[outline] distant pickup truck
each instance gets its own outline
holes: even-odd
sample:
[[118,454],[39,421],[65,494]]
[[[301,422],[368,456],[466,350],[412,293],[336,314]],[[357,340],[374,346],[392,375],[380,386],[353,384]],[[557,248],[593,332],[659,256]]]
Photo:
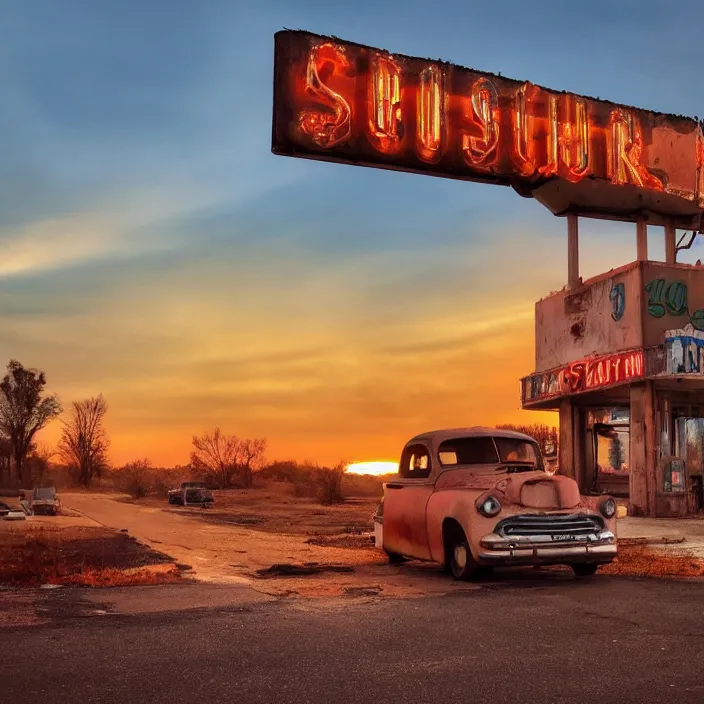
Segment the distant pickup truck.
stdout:
[[34,489],[29,500],[29,506],[33,515],[46,515],[57,516],[61,511],[61,502],[54,487],[49,487],[39,488]]
[[208,489],[206,484],[201,482],[184,482],[176,489],[168,490],[168,504],[187,506],[199,506],[203,508],[210,508],[214,502],[212,492]]

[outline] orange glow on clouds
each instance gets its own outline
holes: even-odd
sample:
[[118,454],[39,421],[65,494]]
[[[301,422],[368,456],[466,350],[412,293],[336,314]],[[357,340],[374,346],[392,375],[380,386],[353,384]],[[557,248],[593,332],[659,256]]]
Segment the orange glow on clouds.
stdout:
[[[190,261],[168,271],[135,273],[104,296],[86,299],[81,291],[60,295],[61,308],[40,318],[0,315],[14,357],[47,373],[48,391],[57,393],[66,409],[75,400],[103,393],[109,406],[105,424],[111,441],[110,460],[115,465],[147,457],[158,467],[188,464],[192,437],[217,427],[241,437],[267,437],[269,460],[312,460],[328,466],[353,458],[397,458],[405,442],[416,434],[437,428],[536,422],[558,423],[553,413],[521,411],[519,380],[533,371],[534,301],[562,284],[564,252],[539,233],[522,225],[515,235],[447,247],[441,251],[395,251],[319,263],[283,247],[278,258],[253,250],[244,261]],[[605,268],[601,247],[591,257],[587,241],[583,254],[584,274]],[[633,244],[627,239],[610,244],[615,261],[625,260]],[[54,421],[38,440],[55,447],[62,423]],[[417,286],[416,272],[432,277],[428,286]],[[21,292],[24,303],[48,294]],[[513,253],[509,260],[503,257],[505,247]]]

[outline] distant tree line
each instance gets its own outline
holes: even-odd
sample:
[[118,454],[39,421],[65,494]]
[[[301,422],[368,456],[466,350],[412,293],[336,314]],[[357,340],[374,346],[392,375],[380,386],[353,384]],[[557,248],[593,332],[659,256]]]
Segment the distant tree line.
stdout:
[[63,409],[56,394],[47,394],[45,390],[47,382],[45,372],[24,366],[18,361],[12,358],[0,385],[0,484],[22,486],[43,482],[49,472],[51,460],[55,457],[70,471],[76,483],[87,486],[108,467],[107,450],[109,446],[103,423],[108,406],[101,395],[72,403],[67,417],[62,419],[62,430],[57,449],[53,450],[36,442],[36,435],[53,420],[62,414]]
[[[66,470],[72,483],[86,488],[111,469],[108,456],[110,444],[104,424],[108,406],[102,394],[74,402],[61,420],[62,432],[55,451],[36,443],[36,434],[64,412],[56,394],[46,394],[46,376],[43,371],[25,367],[14,358],[7,364],[7,371],[0,385],[0,486],[28,488],[47,479],[51,468],[58,466]],[[253,481],[253,473],[264,465],[267,442],[265,438],[244,439],[224,433],[218,428],[199,436],[193,436],[190,463],[184,471],[219,488],[251,488]],[[136,460],[125,465],[121,474],[133,488],[144,483],[145,473],[153,471],[150,460]]]

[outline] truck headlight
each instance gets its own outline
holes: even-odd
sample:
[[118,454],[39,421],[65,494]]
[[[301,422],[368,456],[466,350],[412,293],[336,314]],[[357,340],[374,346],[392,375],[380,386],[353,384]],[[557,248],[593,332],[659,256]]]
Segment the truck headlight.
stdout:
[[493,496],[488,496],[482,500],[478,507],[480,513],[487,517],[492,517],[497,515],[501,510],[502,506],[498,499]]
[[599,509],[603,516],[608,519],[613,518],[616,513],[617,509],[616,503],[614,499],[609,497],[603,500],[600,505]]

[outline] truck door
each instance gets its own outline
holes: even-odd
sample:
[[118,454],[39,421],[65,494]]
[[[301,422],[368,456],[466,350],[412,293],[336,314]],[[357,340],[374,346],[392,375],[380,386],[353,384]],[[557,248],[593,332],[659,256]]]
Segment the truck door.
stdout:
[[420,559],[431,559],[427,530],[426,513],[427,503],[434,489],[433,469],[430,451],[423,443],[417,443],[404,448],[399,468],[399,478],[385,484],[384,499],[383,547],[386,551]]

